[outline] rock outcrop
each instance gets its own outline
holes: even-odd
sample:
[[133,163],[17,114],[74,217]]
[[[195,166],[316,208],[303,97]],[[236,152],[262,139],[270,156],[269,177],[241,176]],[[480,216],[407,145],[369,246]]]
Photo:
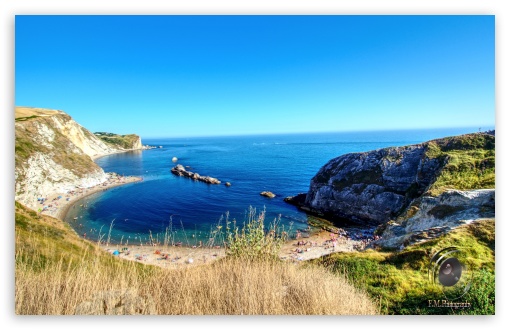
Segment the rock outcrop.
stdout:
[[361,224],[381,224],[396,216],[415,198],[421,195],[434,180],[443,163],[439,160],[426,157],[426,145],[421,144],[411,146],[382,149],[370,152],[348,154],[334,159],[321,168],[311,181],[310,188],[306,196],[305,207],[329,218],[338,218]]
[[468,190],[467,191],[451,190],[445,192],[436,197],[430,196],[423,196],[417,199],[411,204],[403,215],[394,221],[391,221],[380,226],[376,232],[382,237],[375,243],[379,246],[391,248],[397,248],[429,239],[448,232],[453,229],[463,224],[469,223],[478,219],[495,217],[495,189]]
[[124,150],[107,144],[77,123],[63,111],[36,108],[16,107],[15,138],[15,200],[33,209],[38,209],[37,197],[45,197],[50,194],[64,192],[79,187],[89,187],[102,183],[107,180],[107,176],[101,168],[94,163],[93,158]]
[[204,182],[210,184],[219,184],[222,182],[221,181],[215,178],[208,176],[202,176],[197,173],[189,171],[188,171],[181,165],[179,164],[177,165],[171,169],[171,173],[175,174],[173,175],[181,176],[193,179],[193,180],[198,181]]
[[333,159],[323,166],[312,179],[306,197],[298,196],[285,200],[310,212],[332,220],[345,220],[362,225],[379,225],[396,218],[417,198],[424,194],[441,193],[445,188],[462,189],[494,187],[495,136],[493,132],[471,134],[434,140],[416,145],[386,148],[367,152],[347,154]]

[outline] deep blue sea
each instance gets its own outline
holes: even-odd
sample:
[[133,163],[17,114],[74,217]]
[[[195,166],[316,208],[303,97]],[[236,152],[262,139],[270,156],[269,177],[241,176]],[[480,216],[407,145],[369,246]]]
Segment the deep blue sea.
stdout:
[[[137,244],[148,242],[150,235],[161,242],[165,233],[169,233],[174,242],[181,241],[185,244],[195,244],[199,241],[205,241],[218,224],[224,225],[224,219],[228,211],[230,220],[236,219],[239,225],[245,220],[250,207],[266,211],[266,221],[281,217],[280,224],[297,229],[307,228],[307,215],[284,202],[282,198],[307,191],[311,179],[322,166],[331,159],[347,153],[367,151],[390,146],[399,146],[424,142],[431,139],[479,131],[476,127],[448,129],[305,134],[252,136],[149,139],[143,139],[143,144],[160,146],[164,148],[122,153],[99,158],[96,162],[107,172],[143,177],[143,182],[125,185],[90,196],[81,202],[87,208],[76,205],[67,215],[66,219],[79,234],[87,233],[87,238],[97,242],[100,235],[106,234],[103,239],[107,239],[109,229],[113,222],[110,241]],[[211,185],[171,174],[170,169],[177,164],[190,167],[191,171],[217,178],[223,182],[219,185]],[[265,189],[277,194],[275,198],[269,199],[259,195]],[[231,181],[232,187],[226,187],[223,183]],[[179,158],[176,163],[172,162],[173,157]]]

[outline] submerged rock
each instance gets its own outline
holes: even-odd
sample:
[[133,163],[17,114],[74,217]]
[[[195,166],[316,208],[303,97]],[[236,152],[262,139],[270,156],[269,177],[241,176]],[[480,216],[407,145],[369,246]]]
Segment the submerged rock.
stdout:
[[273,193],[269,191],[264,191],[260,193],[260,195],[270,198],[274,198],[276,195]]
[[226,182],[225,185],[225,186],[230,187],[231,185],[231,183],[230,182]]

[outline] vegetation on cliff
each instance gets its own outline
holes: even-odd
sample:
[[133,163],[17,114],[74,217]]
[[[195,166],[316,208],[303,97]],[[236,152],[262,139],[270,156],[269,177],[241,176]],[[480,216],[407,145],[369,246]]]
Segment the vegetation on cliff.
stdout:
[[41,153],[50,156],[53,161],[79,176],[89,173],[91,169],[99,169],[99,167],[93,162],[89,156],[81,152],[76,152],[76,148],[69,140],[66,136],[62,134],[59,130],[55,129],[51,131],[52,139],[50,144],[42,139],[34,139],[35,136],[38,136],[39,127],[38,122],[48,123],[48,127],[52,126],[48,117],[37,117],[37,120],[17,127],[15,131],[15,167],[19,168],[26,164],[29,158],[36,153]]
[[[380,301],[382,314],[495,314],[495,220],[483,220],[459,227],[445,235],[431,240],[421,244],[411,245],[400,251],[377,251],[370,249],[362,252],[342,253],[333,254],[310,262],[328,267],[333,271],[345,275],[353,285],[368,292],[373,299]],[[464,309],[434,308],[429,307],[428,300],[446,299],[442,292],[440,287],[431,283],[428,277],[428,269],[430,258],[438,251],[451,245],[459,248],[467,254],[465,261],[470,270],[474,271],[473,281],[470,289],[461,300],[471,303],[471,308]]]
[[134,134],[124,135],[120,135],[112,133],[102,132],[95,132],[94,135],[101,139],[104,142],[115,148],[128,149],[133,149],[138,142],[140,138],[138,135]]
[[427,145],[426,157],[440,159],[444,164],[435,181],[429,188],[428,193],[434,196],[436,196],[448,189],[454,189],[463,190],[489,188],[495,188],[495,136],[490,134],[483,134],[475,133],[429,141]]
[[122,145],[114,145],[106,143],[77,123],[67,114],[63,111],[17,106],[15,110],[15,186],[16,200],[37,210],[36,198],[60,191],[64,191],[76,186],[89,186],[98,184],[105,180],[105,173],[92,159],[96,157],[123,150],[141,147],[141,142],[139,137],[135,135],[125,136],[122,140]]

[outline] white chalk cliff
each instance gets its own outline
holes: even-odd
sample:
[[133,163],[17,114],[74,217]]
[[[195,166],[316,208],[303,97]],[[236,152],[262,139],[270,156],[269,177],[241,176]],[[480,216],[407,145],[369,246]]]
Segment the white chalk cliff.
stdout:
[[[53,193],[62,193],[80,187],[90,187],[104,182],[107,178],[106,174],[99,166],[94,163],[93,158],[121,151],[127,150],[104,142],[96,136],[73,120],[69,115],[62,111],[22,107],[16,107],[15,137],[15,200],[33,209],[38,209],[37,198],[47,196]],[[141,141],[138,137],[138,143],[134,145],[132,149],[141,148]]]

